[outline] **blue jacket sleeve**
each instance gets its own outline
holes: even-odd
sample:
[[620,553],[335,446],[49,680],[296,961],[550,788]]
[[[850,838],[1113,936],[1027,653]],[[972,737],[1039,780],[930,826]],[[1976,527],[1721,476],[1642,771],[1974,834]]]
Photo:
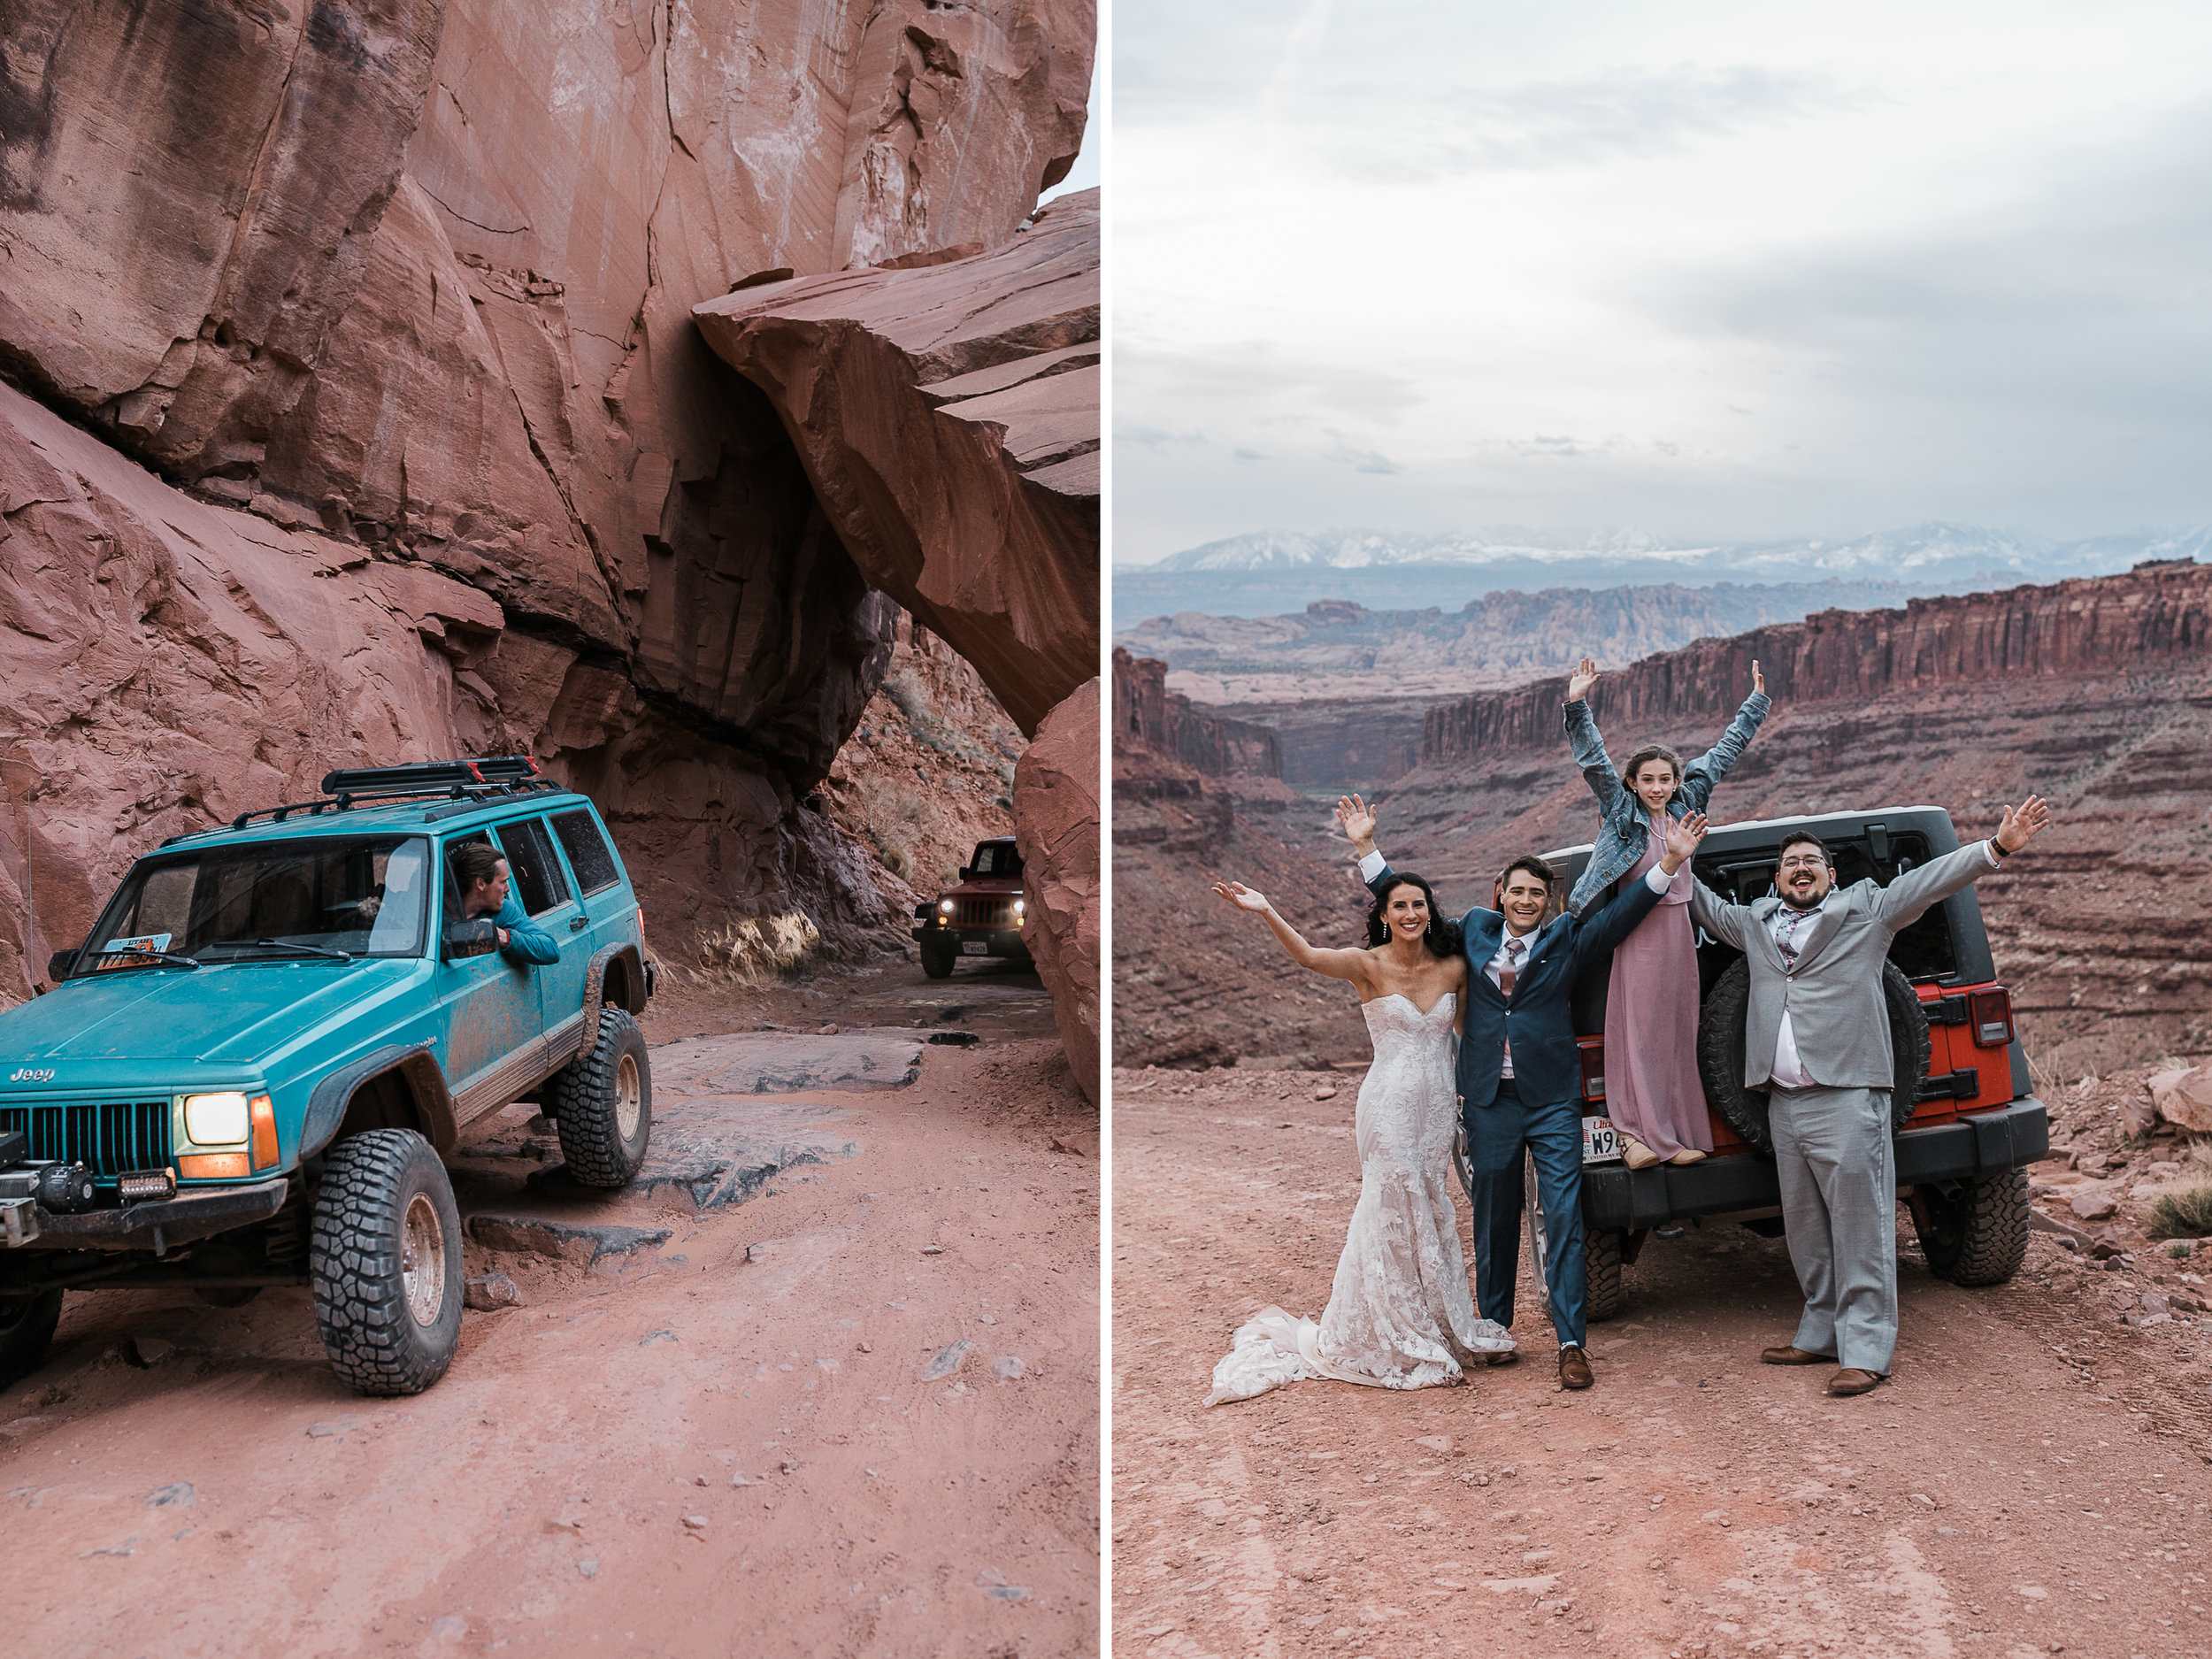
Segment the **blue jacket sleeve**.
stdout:
[[1762,692],[1752,693],[1712,749],[1686,764],[1678,795],[1686,811],[1705,810],[1715,787],[1746,750],[1770,708],[1770,699]]
[[1626,792],[1610,761],[1586,699],[1579,699],[1565,704],[1565,728],[1574,763],[1583,774],[1600,806],[1601,818],[1609,821],[1626,799]]
[[1580,924],[1573,946],[1578,975],[1592,963],[1608,956],[1660,902],[1660,895],[1643,879],[1624,883],[1623,889],[1604,909]]
[[508,956],[547,966],[559,961],[559,947],[551,934],[531,921],[518,897],[511,893],[495,918],[496,925],[509,932],[509,943],[503,949]]

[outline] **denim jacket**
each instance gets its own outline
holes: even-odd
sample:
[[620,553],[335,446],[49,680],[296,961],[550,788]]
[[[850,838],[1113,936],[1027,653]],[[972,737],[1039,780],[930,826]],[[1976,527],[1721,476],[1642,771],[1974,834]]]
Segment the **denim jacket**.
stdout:
[[[1567,910],[1578,916],[1588,912],[1644,855],[1648,831],[1643,803],[1622,783],[1617,765],[1609,759],[1586,698],[1565,704],[1565,730],[1573,757],[1599,802],[1603,820],[1585,871],[1570,895]],[[1754,691],[1712,749],[1685,764],[1677,792],[1665,809],[1674,818],[1706,810],[1715,786],[1742,755],[1771,707],[1768,695]]]

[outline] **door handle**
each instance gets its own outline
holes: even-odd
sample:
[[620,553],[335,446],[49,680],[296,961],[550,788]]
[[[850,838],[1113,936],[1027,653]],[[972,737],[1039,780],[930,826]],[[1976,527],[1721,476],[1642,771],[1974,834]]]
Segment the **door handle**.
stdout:
[[588,925],[588,918],[582,916],[579,916],[572,918],[569,924],[569,929],[572,933],[581,930]]

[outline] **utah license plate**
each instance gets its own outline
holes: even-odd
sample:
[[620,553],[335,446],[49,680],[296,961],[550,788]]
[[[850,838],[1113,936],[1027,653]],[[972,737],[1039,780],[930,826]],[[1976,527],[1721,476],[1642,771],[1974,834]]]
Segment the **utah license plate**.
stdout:
[[1617,1159],[1621,1156],[1618,1134],[1609,1118],[1593,1116],[1582,1118],[1582,1160],[1585,1164]]
[[989,948],[987,941],[964,941],[962,947],[963,953],[966,955],[981,956],[987,955]]

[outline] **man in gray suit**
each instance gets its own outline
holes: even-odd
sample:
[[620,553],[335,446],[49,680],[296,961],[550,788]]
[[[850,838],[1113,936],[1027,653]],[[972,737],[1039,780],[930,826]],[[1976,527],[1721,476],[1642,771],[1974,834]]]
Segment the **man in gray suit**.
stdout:
[[1790,1254],[1807,1301],[1792,1343],[1762,1352],[1764,1363],[1838,1363],[1827,1392],[1847,1396],[1869,1392],[1888,1375],[1899,1322],[1894,1239],[1896,1187],[1891,1110],[1893,1060],[1881,974],[1893,938],[1936,903],[1970,883],[2024,846],[2048,822],[2047,804],[2031,795],[2017,810],[2007,807],[1996,835],[1947,854],[1881,887],[1870,879],[1837,891],[1832,862],[1821,841],[1806,832],[1786,836],[1780,846],[1776,894],[1747,905],[1726,903],[1700,882],[1692,899],[1691,918],[1709,934],[1743,951],[1750,965],[1744,1079],[1747,1087],[1769,1090],[1770,1125]]

